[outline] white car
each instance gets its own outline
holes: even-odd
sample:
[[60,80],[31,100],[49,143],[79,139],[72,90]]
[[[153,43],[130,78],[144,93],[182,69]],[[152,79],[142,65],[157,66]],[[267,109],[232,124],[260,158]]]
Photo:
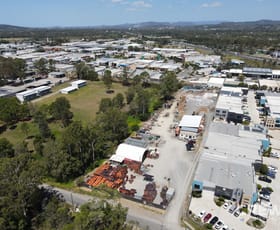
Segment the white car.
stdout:
[[223,206],[224,209],[228,209],[229,205],[229,203],[225,202]]
[[269,167],[268,165],[268,169],[276,173],[278,172],[278,168],[274,166],[270,165]]
[[229,230],[229,227],[226,225],[225,224],[222,228],[222,230]]
[[218,230],[222,228],[221,227],[224,225],[223,221],[219,220],[214,227],[214,228]]
[[199,218],[203,218],[206,213],[206,211],[201,211],[198,216]]

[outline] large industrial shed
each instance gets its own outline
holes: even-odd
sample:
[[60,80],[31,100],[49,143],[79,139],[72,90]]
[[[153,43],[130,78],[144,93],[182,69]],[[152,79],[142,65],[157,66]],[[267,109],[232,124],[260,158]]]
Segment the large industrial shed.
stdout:
[[255,172],[253,165],[256,161],[262,159],[261,155],[264,148],[263,143],[268,141],[266,138],[266,129],[257,129],[257,127],[241,126],[217,122],[213,122],[210,126],[208,136],[204,147],[205,149],[200,159],[193,183],[193,191],[202,191],[204,190],[213,191],[213,195],[218,196],[222,196],[227,199],[237,201],[241,204],[249,206],[255,203],[258,197],[256,189]]
[[[247,162],[243,162],[238,159],[231,157],[219,157],[212,153],[208,153],[206,149],[200,160],[195,176],[192,186],[193,186],[193,190],[201,191],[204,190],[213,191],[216,196],[222,196],[227,199],[235,201],[243,205],[247,205],[248,206],[254,204],[257,200],[257,189],[255,179],[255,174],[254,169],[251,164]],[[240,195],[236,195],[237,192]]]
[[115,161],[121,163],[124,159],[128,159],[133,161],[142,162],[145,160],[147,153],[147,149],[145,148],[135,146],[123,143],[119,145],[115,153],[110,159],[111,161]]

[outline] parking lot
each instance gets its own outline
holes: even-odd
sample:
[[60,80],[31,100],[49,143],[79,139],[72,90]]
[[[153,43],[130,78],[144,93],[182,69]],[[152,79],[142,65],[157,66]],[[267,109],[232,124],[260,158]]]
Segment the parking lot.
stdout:
[[[270,197],[270,201],[272,204],[272,209],[269,215],[269,218],[266,225],[264,229],[270,230],[273,229],[279,229],[280,209],[280,201],[279,197],[280,193],[280,183],[279,176],[278,174],[274,180],[273,178],[271,183],[261,182],[263,181],[257,182],[263,186],[267,186],[271,187],[274,191],[271,195]],[[276,158],[266,158],[266,157],[262,160],[264,160],[264,163],[268,165],[272,165],[278,167],[279,170],[280,168],[280,160]]]
[[253,228],[251,227],[246,224],[247,220],[251,217],[247,214],[242,212],[239,216],[240,217],[235,217],[233,214],[229,213],[230,205],[226,210],[222,207],[218,207],[215,203],[213,199],[214,195],[213,192],[209,191],[203,191],[202,196],[202,198],[192,198],[192,201],[190,206],[190,210],[198,216],[201,211],[205,211],[207,213],[211,213],[212,217],[217,216],[221,221],[222,219],[223,223],[229,227],[229,229],[248,230]]

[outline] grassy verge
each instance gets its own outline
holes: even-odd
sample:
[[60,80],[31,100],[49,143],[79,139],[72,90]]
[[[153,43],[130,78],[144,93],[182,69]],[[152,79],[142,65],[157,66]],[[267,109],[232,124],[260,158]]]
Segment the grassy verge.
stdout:
[[91,190],[87,188],[83,187],[77,187],[75,183],[75,181],[71,181],[64,183],[54,181],[52,178],[46,178],[43,182],[53,187],[55,187],[78,193],[87,195],[95,197],[101,199],[116,199],[120,198],[120,196],[119,192],[115,189],[111,189],[104,185],[94,188]]

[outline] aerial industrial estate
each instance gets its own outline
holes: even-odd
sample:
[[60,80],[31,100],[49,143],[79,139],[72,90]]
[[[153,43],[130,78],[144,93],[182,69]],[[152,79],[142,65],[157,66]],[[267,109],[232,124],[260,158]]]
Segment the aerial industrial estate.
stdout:
[[[75,41],[54,46],[25,42],[0,44],[1,57],[19,59],[26,61],[25,77],[10,79],[0,88],[2,98],[16,97],[21,104],[35,104],[39,101],[61,94],[68,96],[83,90],[90,84],[98,84],[77,77],[77,64],[83,62],[97,73],[98,79],[102,80],[105,72],[109,70],[113,81],[121,83],[124,70],[131,81],[143,73],[147,74],[146,83],[159,85],[166,72],[175,72],[183,87],[161,107],[154,112],[137,130],[116,146],[105,162],[83,177],[82,187],[86,190],[94,190],[102,185],[118,191],[126,201],[120,201],[130,210],[127,219],[139,222],[141,226],[149,226],[156,230],[157,222],[153,223],[150,216],[159,215],[160,225],[168,229],[180,229],[178,221],[181,217],[188,230],[194,228],[188,222],[189,220],[202,228],[206,226],[218,229],[251,229],[257,220],[267,229],[277,225],[277,194],[280,190],[276,175],[279,164],[279,144],[273,145],[278,142],[280,123],[279,111],[280,105],[279,82],[280,70],[247,67],[231,69],[216,69],[222,62],[221,56],[201,53],[186,43],[173,43],[172,47],[160,48],[154,47],[154,40],[149,40],[142,44],[133,42],[133,38],[117,40]],[[55,65],[52,71],[45,74],[39,74],[34,64],[39,60],[54,61]],[[237,65],[245,66],[240,60]],[[142,209],[141,217],[138,208]],[[249,86],[257,86],[257,90]],[[44,52],[38,52],[39,47]],[[61,85],[66,87],[55,88]],[[239,60],[231,60],[235,63]],[[269,141],[273,138],[274,142]]]
[[[280,207],[280,182],[277,175],[280,164],[280,60],[279,21],[262,20],[254,22],[236,22],[162,23],[152,22],[120,25],[116,26],[35,28],[0,25],[0,229],[68,229],[85,230],[89,229],[140,230],[144,229],[161,230],[198,230],[213,229],[222,230],[279,229]],[[103,4],[111,10],[120,6],[127,7],[127,17],[153,10],[157,1],[116,1],[99,1],[100,12]],[[210,2],[199,6],[204,10],[223,8],[226,3]],[[168,12],[176,9],[170,5]],[[185,5],[182,0],[178,5]],[[264,1],[257,1],[262,6]]]

